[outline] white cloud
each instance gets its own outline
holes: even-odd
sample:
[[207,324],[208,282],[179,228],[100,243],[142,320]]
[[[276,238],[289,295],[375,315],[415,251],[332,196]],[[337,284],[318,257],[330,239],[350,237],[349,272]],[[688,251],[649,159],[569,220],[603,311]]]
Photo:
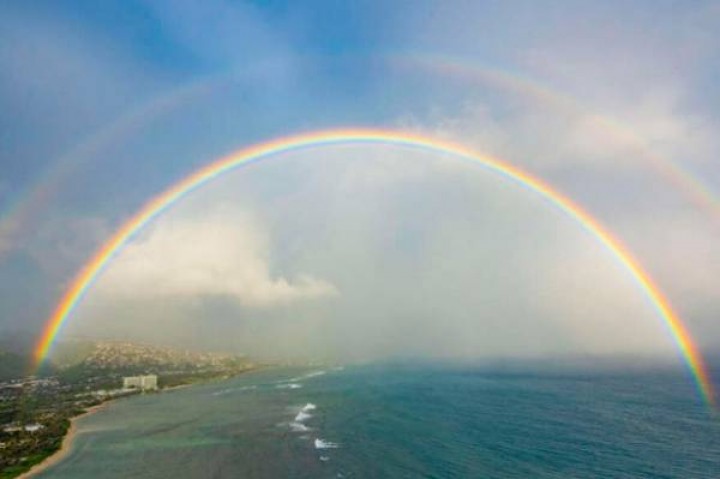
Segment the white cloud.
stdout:
[[[542,175],[552,175],[556,170],[586,168],[620,171],[641,171],[667,175],[668,162],[687,169],[689,174],[692,169],[717,157],[720,147],[712,133],[717,130],[712,120],[696,113],[683,111],[676,95],[669,91],[650,94],[632,103],[627,103],[610,112],[574,101],[558,94],[515,96],[516,90],[492,89],[496,94],[493,105],[481,100],[467,100],[461,108],[448,109],[436,108],[429,117],[412,117],[403,119],[403,126],[472,147],[481,153],[492,154]],[[480,89],[486,85],[479,80],[472,88]],[[499,111],[508,105],[513,105],[506,112]]]
[[245,307],[265,307],[289,302],[322,298],[338,294],[333,284],[302,273],[292,280],[281,276],[274,277],[272,273],[268,238],[261,230],[256,220],[245,214],[222,212],[199,218],[167,218],[125,248],[99,282],[97,293],[101,296],[121,297],[125,299],[142,298],[209,296],[232,296]]

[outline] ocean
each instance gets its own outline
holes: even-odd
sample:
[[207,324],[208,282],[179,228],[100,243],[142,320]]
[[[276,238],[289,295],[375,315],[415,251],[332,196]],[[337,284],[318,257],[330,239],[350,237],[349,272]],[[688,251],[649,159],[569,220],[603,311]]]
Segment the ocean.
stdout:
[[368,478],[379,477],[402,478],[720,478],[720,419],[709,414],[687,376],[673,373],[575,374],[496,372],[471,367],[406,364],[264,370],[223,381],[198,385],[166,393],[143,395],[111,402],[103,411],[78,419],[78,434],[67,458],[38,476],[44,478]]

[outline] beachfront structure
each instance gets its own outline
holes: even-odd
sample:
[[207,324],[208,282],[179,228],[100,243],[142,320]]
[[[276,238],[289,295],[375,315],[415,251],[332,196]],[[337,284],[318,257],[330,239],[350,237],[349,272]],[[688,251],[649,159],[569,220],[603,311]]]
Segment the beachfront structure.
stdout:
[[123,377],[123,389],[139,389],[144,391],[151,390],[158,390],[157,381],[157,375],[146,375],[142,376]]
[[27,432],[31,432],[33,433],[39,431],[45,427],[44,425],[37,423],[29,424],[23,426],[15,425],[9,425],[3,428],[3,432],[9,433],[18,432],[23,430]]

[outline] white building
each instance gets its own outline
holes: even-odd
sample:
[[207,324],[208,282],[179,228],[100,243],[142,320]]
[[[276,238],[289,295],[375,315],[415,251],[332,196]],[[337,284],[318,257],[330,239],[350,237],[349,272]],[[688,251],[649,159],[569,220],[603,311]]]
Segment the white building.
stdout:
[[9,433],[22,431],[23,430],[27,432],[36,432],[46,427],[41,424],[37,423],[32,423],[34,424],[30,424],[23,426],[7,426],[3,428],[3,431]]
[[123,389],[139,389],[144,391],[151,390],[158,390],[157,381],[157,375],[146,375],[142,376],[124,377],[123,380]]

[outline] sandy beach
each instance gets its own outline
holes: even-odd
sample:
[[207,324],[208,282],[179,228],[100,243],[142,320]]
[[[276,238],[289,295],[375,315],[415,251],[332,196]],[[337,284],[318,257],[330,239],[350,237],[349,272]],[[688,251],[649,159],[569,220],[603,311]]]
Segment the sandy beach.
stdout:
[[[81,418],[94,413],[104,408],[111,402],[121,397],[118,397],[108,400],[96,406],[90,408],[81,414],[70,419],[70,425],[66,434],[63,439],[60,449],[55,453],[36,465],[26,472],[18,476],[17,479],[24,479],[31,478],[42,472],[63,460],[71,451],[74,438],[77,432],[77,427],[76,422]],[[190,387],[198,383],[186,383],[160,389],[158,392],[170,392]],[[240,374],[247,372],[243,370]]]
[[90,408],[83,413],[70,419],[70,425],[68,430],[63,439],[61,447],[57,452],[50,456],[40,463],[35,465],[28,471],[20,475],[17,479],[24,479],[33,477],[41,472],[63,460],[69,453],[72,447],[72,444],[77,431],[77,427],[76,422],[81,418],[94,413],[104,408],[108,404],[106,402]]

